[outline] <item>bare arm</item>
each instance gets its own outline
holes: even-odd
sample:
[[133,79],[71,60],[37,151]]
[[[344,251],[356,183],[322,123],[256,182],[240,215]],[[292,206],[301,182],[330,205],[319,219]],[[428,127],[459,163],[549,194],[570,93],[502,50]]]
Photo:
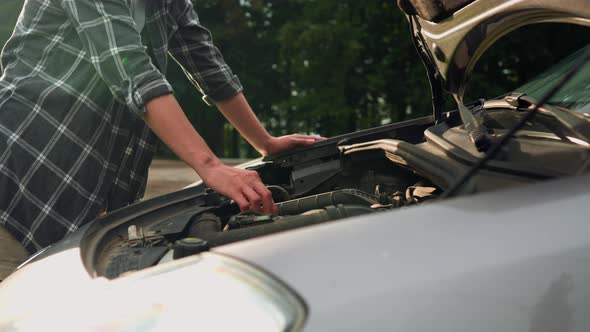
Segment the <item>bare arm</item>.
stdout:
[[264,156],[280,153],[300,146],[308,146],[325,139],[321,137],[296,134],[280,137],[274,137],[270,135],[262,125],[252,110],[243,94],[240,93],[235,96],[217,104],[217,107],[228,120],[252,146]]
[[[278,214],[270,192],[263,184],[257,172],[234,168],[223,164],[215,155],[190,123],[173,95],[170,94],[153,99],[146,104],[147,111],[145,117],[146,123],[159,138],[180,158],[196,171],[207,185],[220,193],[233,200],[239,205],[242,211],[257,210],[270,214]],[[244,96],[240,93],[226,101],[219,103],[217,106],[226,117],[254,147],[264,155],[278,153],[300,146],[305,146],[313,144],[324,138],[296,134],[276,138],[268,134],[249,106]]]
[[252,171],[237,169],[224,165],[215,155],[187,119],[180,106],[172,95],[165,95],[152,100],[146,104],[147,112],[144,118],[147,124],[157,136],[161,139],[183,160],[197,172],[208,186],[236,202],[243,211],[254,209],[270,214],[276,214],[276,207],[273,202],[271,193],[266,189],[257,173]]

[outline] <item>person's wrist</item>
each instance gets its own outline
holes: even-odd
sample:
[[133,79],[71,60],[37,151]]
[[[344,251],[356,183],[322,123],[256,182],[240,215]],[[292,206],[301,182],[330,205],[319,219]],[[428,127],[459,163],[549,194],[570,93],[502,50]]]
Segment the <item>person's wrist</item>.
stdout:
[[218,167],[224,165],[215,155],[207,154],[200,154],[195,156],[189,164],[197,173],[202,176],[209,171]]
[[270,154],[273,149],[273,146],[276,140],[276,137],[269,135],[267,135],[262,141],[259,148],[257,149],[261,155],[266,156]]

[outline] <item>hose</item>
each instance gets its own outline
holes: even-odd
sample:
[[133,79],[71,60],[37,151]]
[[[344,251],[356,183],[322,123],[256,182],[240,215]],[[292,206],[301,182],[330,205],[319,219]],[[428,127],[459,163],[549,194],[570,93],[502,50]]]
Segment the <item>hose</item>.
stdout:
[[366,206],[348,205],[341,205],[337,206],[329,206],[310,215],[302,215],[283,217],[278,217],[273,223],[221,232],[221,221],[214,213],[204,213],[197,217],[192,223],[189,229],[188,237],[201,239],[207,241],[210,247],[214,247],[257,237],[322,223],[349,217],[357,216],[375,212],[376,211]]
[[336,191],[321,194],[288,201],[276,204],[279,211],[279,215],[283,216],[290,215],[298,215],[311,210],[322,209],[327,206],[350,205],[356,205],[369,207],[378,202],[378,198],[365,192],[353,189],[344,189]]

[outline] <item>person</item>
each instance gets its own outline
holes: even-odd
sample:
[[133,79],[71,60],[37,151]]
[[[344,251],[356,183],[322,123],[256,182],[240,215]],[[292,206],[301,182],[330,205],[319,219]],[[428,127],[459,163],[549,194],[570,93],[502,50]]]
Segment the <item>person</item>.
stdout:
[[191,125],[177,102],[165,77],[169,56],[182,66],[189,79],[200,91],[208,104],[216,106],[236,129],[264,156],[315,143],[323,138],[297,134],[274,138],[264,128],[248,104],[239,79],[231,70],[213,43],[210,32],[201,25],[190,0],[27,0],[12,35],[3,50],[1,59],[0,100],[0,223],[31,253],[51,244],[93,219],[102,212],[116,210],[142,198],[148,171],[158,137],[203,178],[205,184],[236,202],[242,210],[254,209],[269,214],[277,212],[272,197],[256,172],[228,167],[218,159]]

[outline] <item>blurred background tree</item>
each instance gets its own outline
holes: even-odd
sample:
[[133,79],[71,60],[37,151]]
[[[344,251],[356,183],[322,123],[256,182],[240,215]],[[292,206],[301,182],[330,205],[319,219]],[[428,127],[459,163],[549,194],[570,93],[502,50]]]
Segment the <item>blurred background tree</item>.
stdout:
[[[300,132],[331,136],[431,114],[430,93],[424,69],[417,56],[410,38],[407,22],[392,0],[200,0],[193,2],[202,22],[210,29],[227,62],[240,77],[245,87],[245,93],[255,111],[271,133],[277,135]],[[477,65],[467,95],[475,98],[496,96],[516,88],[565,56],[587,44],[590,40],[586,27],[548,25],[524,28],[506,37],[492,48]],[[175,89],[175,93],[188,117],[218,155],[225,157],[251,157],[257,154],[222,117],[219,113],[203,104],[200,94],[188,82],[179,68],[170,65],[168,76]],[[9,37],[24,0],[2,0],[0,7],[0,44]],[[174,157],[162,143],[158,152],[161,157]]]

